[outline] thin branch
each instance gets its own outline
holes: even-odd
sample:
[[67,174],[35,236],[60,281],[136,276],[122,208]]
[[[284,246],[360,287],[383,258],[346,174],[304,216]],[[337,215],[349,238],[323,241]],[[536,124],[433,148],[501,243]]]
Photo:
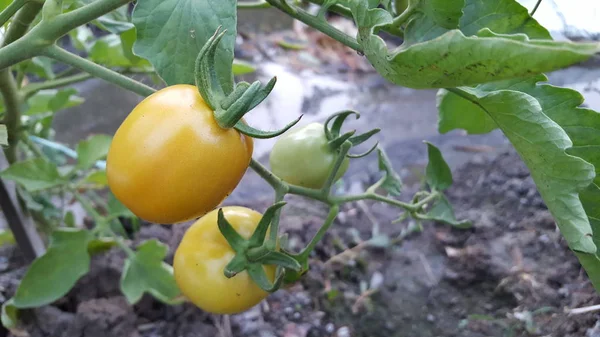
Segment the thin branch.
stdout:
[[96,77],[100,78],[145,97],[150,95],[156,91],[156,90],[146,85],[114,71],[94,63],[77,55],[71,53],[57,46],[54,45],[44,50],[43,55],[72,66],[88,73]]
[[16,0],[12,2],[0,13],[0,26],[3,26],[19,9],[25,5],[28,0]]
[[543,0],[538,0],[536,4],[532,10],[530,14],[531,17],[533,17],[533,16],[537,10],[540,5],[542,1]]
[[355,38],[351,37],[324,21],[316,17],[297,7],[292,7],[283,0],[265,0],[274,7],[282,11],[292,17],[308,25],[309,26],[318,30],[341,43],[361,53],[363,52],[362,47]]
[[[17,146],[20,139],[21,107],[22,98],[18,90],[18,85],[9,68],[5,68],[0,71],[0,93],[3,97],[6,110],[4,120],[7,127],[9,146],[4,150],[7,159],[10,164],[14,163],[17,159]],[[2,47],[11,44],[25,34],[29,26],[41,9],[42,5],[36,2],[30,2],[25,5],[17,15],[9,27],[2,43]]]
[[0,92],[3,98],[5,107],[4,122],[7,128],[9,146],[4,149],[5,154],[8,162],[11,164],[17,161],[17,145],[19,141],[20,117],[21,117],[20,108],[21,102],[22,100],[19,94],[16,82],[12,74],[7,69],[0,71]]
[[93,77],[93,76],[88,73],[80,73],[75,75],[74,75],[53,80],[42,82],[29,84],[22,88],[23,97],[27,98],[41,90],[57,88],[84,81]]

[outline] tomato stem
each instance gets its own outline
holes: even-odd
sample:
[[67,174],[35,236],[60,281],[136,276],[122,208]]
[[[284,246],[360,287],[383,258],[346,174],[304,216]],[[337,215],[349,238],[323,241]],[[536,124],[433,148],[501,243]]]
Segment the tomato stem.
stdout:
[[339,151],[336,160],[322,189],[322,194],[327,196],[330,194],[331,188],[334,182],[339,170],[343,163],[348,152],[352,146],[352,143],[349,141],[344,141],[339,148]]
[[298,259],[301,260],[308,259],[309,255],[313,251],[317,244],[321,240],[336,218],[339,212],[339,205],[336,204],[331,207],[329,211],[328,215],[323,224],[309,243],[298,255]]
[[292,17],[320,31],[343,44],[361,53],[364,51],[362,47],[355,38],[348,35],[327,23],[327,21],[322,20],[297,7],[291,7],[286,0],[266,0],[270,5],[278,9]]
[[55,45],[53,45],[44,50],[43,55],[72,66],[88,73],[94,76],[115,84],[123,88],[145,97],[153,94],[156,90],[146,85],[114,71],[94,63],[77,55],[71,53]]

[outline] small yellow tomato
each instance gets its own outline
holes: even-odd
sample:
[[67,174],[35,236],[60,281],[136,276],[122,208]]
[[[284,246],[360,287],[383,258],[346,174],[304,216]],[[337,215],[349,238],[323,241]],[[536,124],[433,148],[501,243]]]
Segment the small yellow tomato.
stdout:
[[[213,210],[195,222],[186,232],[175,253],[173,265],[175,279],[182,293],[194,304],[205,311],[218,314],[235,314],[246,310],[256,305],[266,297],[268,293],[259,288],[246,271],[239,273],[231,278],[224,277],[224,269],[235,255],[229,244],[219,231],[217,222],[218,210]],[[263,215],[245,207],[234,206],[222,207],[224,216],[232,226],[243,237],[249,240]],[[264,266],[268,279],[273,282],[275,274],[275,266]]]
[[107,176],[110,189],[119,200],[140,218],[157,223],[176,223],[194,219],[217,207],[235,188],[243,176],[250,162],[253,150],[253,139],[233,129],[222,129],[214,118],[213,111],[204,101],[194,85],[174,85],[156,92],[137,105],[115,133],[107,158]]

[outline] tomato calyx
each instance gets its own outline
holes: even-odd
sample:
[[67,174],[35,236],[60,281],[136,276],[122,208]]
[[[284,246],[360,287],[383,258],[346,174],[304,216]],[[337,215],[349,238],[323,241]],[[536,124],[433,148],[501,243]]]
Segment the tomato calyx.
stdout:
[[275,86],[277,78],[273,77],[266,85],[262,85],[258,80],[251,84],[247,82],[240,82],[231,87],[224,88],[217,75],[215,64],[215,57],[218,46],[226,31],[218,27],[214,35],[204,45],[197,56],[195,64],[195,80],[198,90],[205,101],[214,112],[214,117],[220,127],[225,129],[234,128],[239,132],[251,137],[264,139],[279,136],[292,127],[301,119],[302,115],[281,129],[272,131],[265,131],[254,128],[244,123],[242,119],[245,114],[257,106],[268,96]]
[[[328,140],[328,144],[333,151],[339,151],[344,143],[349,142],[351,147],[359,145],[367,141],[374,135],[380,132],[380,128],[373,129],[365,133],[355,136],[356,130],[354,130],[341,134],[341,129],[345,120],[351,115],[355,115],[356,119],[360,119],[360,113],[353,110],[345,110],[334,114],[329,117],[324,124],[324,128],[325,134]],[[363,153],[357,154],[353,154],[347,153],[346,156],[350,158],[360,158],[366,156],[375,150],[378,145],[378,141],[371,148]],[[333,123],[330,128],[329,125],[330,123]]]
[[[273,292],[279,289],[284,278],[286,270],[300,271],[302,267],[298,261],[290,255],[282,251],[272,250],[267,247],[265,240],[268,230],[277,210],[284,206],[286,202],[278,202],[267,209],[250,238],[246,239],[241,236],[226,219],[221,208],[219,209],[217,223],[220,231],[235,253],[234,257],[227,265],[224,270],[224,274],[228,279],[243,271],[247,271],[254,282],[262,289],[267,292]],[[270,283],[262,265],[273,265],[277,266],[275,281]]]

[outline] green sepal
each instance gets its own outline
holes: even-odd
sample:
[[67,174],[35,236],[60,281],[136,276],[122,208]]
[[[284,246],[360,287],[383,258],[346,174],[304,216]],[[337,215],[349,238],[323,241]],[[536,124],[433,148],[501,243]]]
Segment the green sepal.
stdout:
[[356,159],[365,157],[371,153],[378,147],[379,143],[377,141],[370,149],[362,153],[358,154],[352,154],[348,153],[346,156],[349,158]]
[[246,269],[248,262],[244,255],[242,254],[238,254],[228,263],[224,270],[224,273],[227,278],[230,278],[236,275]]
[[254,108],[264,100],[270,94],[274,87],[277,81],[277,77],[273,77],[264,87],[262,87],[254,97],[252,101],[249,106],[248,110],[252,110]]
[[280,266],[286,269],[290,269],[296,271],[301,271],[302,267],[300,263],[293,257],[285,253],[273,251],[258,261],[262,264],[269,265],[275,265]]
[[225,30],[221,32],[221,26],[219,26],[212,37],[205,44],[200,51],[196,59],[195,66],[195,83],[201,95],[209,107],[215,110],[219,107],[218,103],[224,99],[229,93],[225,93],[219,81],[215,66],[214,66],[217,47],[219,43],[227,31]]
[[274,292],[279,289],[283,280],[284,272],[283,268],[279,267],[277,268],[275,281],[272,283],[269,281],[262,265],[255,263],[248,265],[247,269],[248,273],[254,282],[263,290],[269,293]]
[[352,144],[354,146],[360,145],[369,139],[374,135],[382,131],[378,128],[377,128],[364,133],[350,138],[349,140]]
[[336,150],[340,148],[342,144],[348,140],[353,136],[356,131],[357,130],[353,130],[351,131],[346,133],[328,142],[329,147],[333,150]]
[[244,82],[237,83],[233,92],[222,101],[220,105],[223,110],[226,110],[230,108],[232,104],[236,102],[243,94],[248,88],[250,85],[250,83],[243,81]]
[[308,258],[303,258],[299,256],[296,257],[299,259],[295,259],[301,264],[301,269],[298,271],[290,269],[285,271],[284,280],[285,284],[291,284],[297,282],[303,275],[307,273],[309,269]]
[[235,252],[239,254],[244,252],[244,251],[247,246],[246,240],[240,235],[226,219],[224,216],[222,208],[218,210],[218,227],[221,233]]
[[[360,118],[360,113],[356,111],[350,110],[345,110],[336,113],[332,115],[326,120],[324,124],[325,132],[327,139],[331,141],[332,140],[339,137],[341,128],[344,122],[347,117],[353,114],[356,116],[356,120]],[[333,120],[333,126],[329,130],[329,124]]]
[[270,225],[277,211],[286,204],[283,200],[272,205],[265,211],[254,232],[249,240],[249,247],[258,247],[264,244],[263,243]]
[[248,125],[241,121],[239,121],[235,124],[234,129],[241,133],[253,138],[264,139],[273,138],[278,136],[284,133],[298,123],[303,116],[301,115],[295,120],[291,122],[287,125],[281,129],[273,131],[265,131],[256,129]]

